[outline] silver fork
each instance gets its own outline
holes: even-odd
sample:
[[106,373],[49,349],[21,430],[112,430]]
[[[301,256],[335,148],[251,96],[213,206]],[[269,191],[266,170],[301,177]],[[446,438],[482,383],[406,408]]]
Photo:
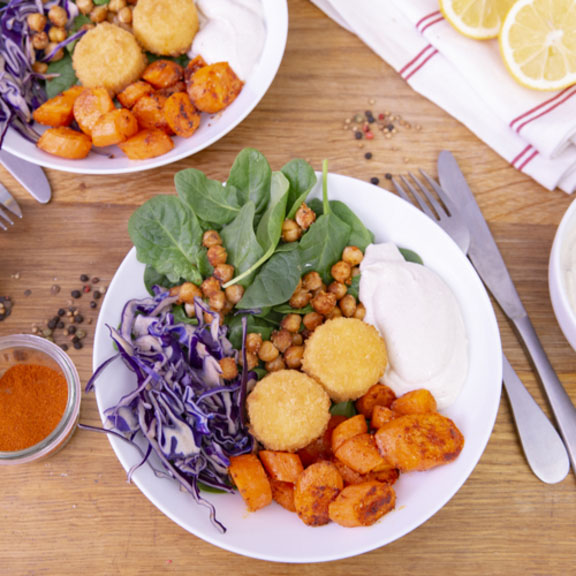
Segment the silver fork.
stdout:
[[[527,390],[503,352],[503,381],[511,406],[516,426],[526,458],[534,474],[542,481],[551,484],[559,482],[568,474],[570,464],[567,451],[562,440],[553,425]],[[429,188],[413,174],[409,173],[413,183],[404,176],[400,176],[403,187],[395,177],[391,179],[397,194],[411,204],[416,205],[450,235],[463,253],[467,254],[470,244],[470,236],[468,228],[451,199],[438,183],[425,172],[420,170],[422,176],[428,184]],[[430,187],[436,195],[431,192]]]
[[15,223],[13,221],[8,215],[7,210],[0,202],[0,229],[1,229],[7,232],[8,228],[7,224],[11,226]]

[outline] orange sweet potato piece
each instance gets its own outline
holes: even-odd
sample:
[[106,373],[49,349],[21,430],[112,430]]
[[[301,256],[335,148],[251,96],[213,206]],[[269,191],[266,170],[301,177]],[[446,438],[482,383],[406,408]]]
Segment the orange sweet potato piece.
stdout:
[[170,60],[160,59],[149,64],[144,71],[142,75],[142,79],[150,84],[157,89],[161,88],[165,88],[174,84],[183,79],[184,75],[184,68],[176,62]]
[[299,456],[296,454],[285,452],[265,450],[260,450],[259,456],[268,474],[272,479],[285,482],[295,483],[298,477],[303,470],[303,466]]
[[329,506],[329,516],[331,520],[342,526],[347,527],[370,526],[395,507],[396,498],[394,489],[390,485],[372,481],[368,481],[363,483],[349,486],[343,489],[333,502]]
[[188,88],[188,93],[195,107],[201,111],[208,113],[216,113],[224,109],[234,101],[242,89],[243,83],[237,76],[227,62],[218,62],[198,69],[192,74]]
[[392,389],[383,384],[377,383],[371,387],[368,391],[355,402],[355,406],[358,412],[359,412],[369,419],[372,417],[372,412],[375,405],[390,407],[396,396]]
[[335,458],[333,462],[342,476],[345,486],[359,484],[364,482],[373,480],[391,485],[395,483],[399,476],[398,470],[385,465],[382,470],[374,470],[367,474],[360,474],[339,460]]
[[164,112],[164,106],[167,100],[167,97],[157,94],[149,94],[141,97],[131,109],[136,118],[141,129],[159,129],[170,135],[174,134],[167,122]]
[[332,432],[331,443],[332,451],[336,454],[337,449],[346,441],[356,435],[368,432],[367,422],[365,418],[361,413],[345,420],[336,426]]
[[426,470],[455,460],[462,450],[464,443],[464,438],[453,421],[438,413],[427,413],[425,414],[411,414],[398,417],[380,427],[375,434],[376,443],[381,454],[387,463],[403,472],[418,470]]
[[366,474],[379,467],[384,467],[386,463],[377,448],[373,435],[367,433],[363,433],[354,436],[343,443],[335,452],[336,458],[360,474]]
[[396,399],[391,406],[392,410],[398,415],[427,413],[437,411],[437,404],[435,398],[428,389],[418,389],[406,393]]
[[124,142],[136,134],[139,129],[137,120],[130,110],[122,108],[111,111],[104,114],[97,120],[92,129],[92,139],[94,146],[101,147],[115,145]]
[[304,523],[310,526],[320,526],[329,522],[329,516],[328,511],[330,502],[334,500],[343,487],[343,480],[335,465],[327,461],[319,461],[306,468],[299,477],[295,485],[294,502],[297,513]]
[[92,147],[92,143],[89,137],[85,134],[67,127],[48,128],[41,136],[37,142],[37,146],[46,152],[59,157],[71,159],[83,159],[88,155]]
[[394,411],[390,408],[383,406],[375,405],[372,412],[372,417],[370,423],[372,428],[376,429],[380,427],[391,420],[395,417]]
[[172,139],[162,130],[154,129],[140,131],[134,136],[123,142],[118,144],[119,148],[125,153],[128,158],[135,160],[140,160],[152,158],[165,154],[172,150],[174,146]]
[[186,93],[186,85],[184,81],[180,81],[165,88],[159,89],[154,92],[157,94],[162,95],[168,98],[172,95],[176,93]]
[[130,84],[121,92],[116,97],[123,107],[130,109],[134,106],[141,97],[147,95],[151,94],[154,90],[152,86],[146,82],[142,81],[137,81],[131,84]]
[[272,502],[272,491],[270,482],[260,461],[256,455],[252,454],[245,454],[238,456],[232,456],[230,460],[229,473],[233,481],[250,511],[255,511],[266,506]]
[[166,121],[173,132],[177,135],[186,138],[190,137],[199,127],[201,118],[199,112],[192,103],[187,93],[183,92],[178,92],[171,95],[167,100],[164,106],[164,113]]
[[271,479],[270,482],[272,490],[272,496],[274,500],[284,508],[292,512],[296,512],[296,509],[294,501],[294,492],[295,488],[294,483],[284,482],[277,480]]
[[73,107],[77,98],[84,88],[80,86],[74,86],[58,95],[48,100],[35,110],[34,109],[33,116],[34,120],[40,124],[55,127],[69,126],[74,119]]
[[184,71],[184,79],[187,84],[189,84],[194,73],[201,68],[205,67],[207,64],[202,56],[198,55],[193,59],[189,61]]
[[107,112],[114,110],[114,104],[110,95],[106,89],[102,87],[96,87],[94,88],[86,88],[79,94],[74,103],[73,108],[74,117],[80,128],[84,133],[90,136],[94,125],[101,115]]
[[305,468],[311,464],[321,460],[331,460],[333,455],[331,447],[331,439],[334,428],[340,423],[348,419],[343,415],[331,415],[326,431],[321,437],[311,442],[311,443],[297,452]]
[[375,470],[368,474],[365,478],[392,485],[397,481],[400,475],[399,471],[395,468],[390,468],[388,467],[381,470]]

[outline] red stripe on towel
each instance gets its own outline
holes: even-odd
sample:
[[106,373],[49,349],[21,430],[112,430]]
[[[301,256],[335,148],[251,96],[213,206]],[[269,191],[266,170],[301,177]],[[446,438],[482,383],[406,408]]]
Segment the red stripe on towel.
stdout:
[[[574,85],[563,90],[551,98],[527,111],[510,122],[509,126],[517,131],[521,128],[516,128],[514,125],[524,119],[541,109],[550,105],[553,107],[543,112],[543,115],[565,101],[567,92],[575,89]],[[522,126],[531,121],[533,118],[521,124]],[[571,97],[574,93],[574,91],[567,97]]]
[[518,170],[523,171],[524,168],[538,155],[538,151],[536,150],[534,150],[532,154],[519,166],[518,165]]
[[417,62],[427,51],[432,50],[433,50],[433,47],[429,44],[423,49],[411,60],[399,71],[399,74],[404,77],[405,72],[407,72],[411,66]]
[[532,145],[528,145],[512,160],[511,165],[515,167],[516,167],[516,163],[521,160],[523,156],[532,149]]
[[437,24],[445,19],[440,11],[436,11],[427,15],[417,22],[416,27],[418,31],[422,34],[431,26]]
[[529,118],[515,128],[516,132],[519,133],[523,127],[537,119],[547,114],[552,111],[565,102],[573,97],[576,93],[576,87],[569,93],[564,95],[562,99],[558,100],[550,107],[536,115]]
[[438,53],[438,50],[434,49],[430,54],[428,54],[426,58],[418,64],[418,66],[405,76],[404,77],[405,80],[408,80],[426,64],[432,57]]

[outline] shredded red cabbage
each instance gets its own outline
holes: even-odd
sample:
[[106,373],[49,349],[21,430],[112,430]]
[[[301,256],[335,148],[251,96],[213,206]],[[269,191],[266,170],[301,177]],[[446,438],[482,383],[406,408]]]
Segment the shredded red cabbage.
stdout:
[[[169,476],[175,479],[202,505],[208,507],[213,522],[221,531],[226,529],[216,518],[214,506],[200,495],[200,484],[229,492],[233,491],[228,475],[229,457],[252,452],[255,443],[244,423],[244,401],[248,381],[256,376],[245,369],[233,380],[222,380],[219,359],[238,356],[226,336],[227,328],[219,325],[219,318],[198,298],[195,303],[198,325],[175,323],[172,307],[176,299],[163,290],[153,297],[129,301],[124,308],[119,329],[108,327],[119,352],[100,366],[87,384],[87,391],[91,390],[106,367],[116,358],[121,358],[137,378],[136,387],[105,412],[109,425],[130,441],[143,436],[148,446],[142,461],[130,471],[130,475],[154,453],[163,464]],[[209,312],[215,316],[210,324],[204,323],[204,312]],[[244,342],[246,334],[246,325],[244,321]]]

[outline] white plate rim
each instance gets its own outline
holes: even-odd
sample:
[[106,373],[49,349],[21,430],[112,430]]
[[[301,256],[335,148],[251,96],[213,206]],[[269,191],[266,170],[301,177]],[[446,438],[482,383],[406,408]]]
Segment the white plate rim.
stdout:
[[[210,525],[210,531],[194,525],[180,513],[180,509],[168,506],[158,492],[165,493],[165,484],[159,488],[155,483],[169,481],[146,477],[144,467],[134,475],[134,482],[150,501],[175,522],[191,533],[223,549],[249,557],[276,562],[305,563],[325,562],[358,555],[391,543],[424,523],[440,510],[457,492],[472,472],[483,453],[494,426],[500,402],[502,369],[500,334],[491,302],[481,281],[470,263],[444,231],[418,210],[393,194],[365,182],[341,175],[329,174],[327,183],[331,198],[345,200],[357,214],[359,198],[374,198],[396,216],[406,214],[418,229],[409,231],[402,238],[389,238],[400,245],[420,252],[429,266],[427,255],[428,247],[411,241],[417,237],[434,237],[437,249],[441,245],[444,256],[457,266],[459,277],[464,277],[466,289],[474,292],[476,312],[463,310],[466,325],[470,328],[468,314],[475,314],[474,322],[482,327],[479,332],[483,339],[482,361],[486,371],[482,376],[482,385],[486,387],[485,404],[482,408],[483,416],[479,436],[470,437],[466,432],[467,422],[458,416],[467,411],[457,405],[444,412],[456,421],[465,434],[466,442],[463,452],[455,462],[428,472],[402,476],[396,486],[398,493],[397,509],[403,512],[406,502],[402,501],[402,491],[413,492],[423,474],[427,475],[427,482],[434,481],[446,484],[451,471],[458,473],[456,481],[452,481],[448,490],[442,489],[440,498],[432,504],[427,503],[424,515],[417,513],[391,534],[384,532],[381,538],[374,538],[372,531],[380,531],[383,521],[372,527],[351,530],[332,525],[311,529],[300,523],[296,531],[306,534],[306,540],[317,540],[318,531],[326,531],[317,543],[345,534],[344,541],[352,543],[348,549],[336,545],[319,553],[287,551],[294,545],[290,543],[290,529],[273,523],[279,538],[286,539],[286,549],[266,551],[258,548],[217,533]],[[122,303],[114,301],[114,296],[127,276],[144,268],[138,261],[133,247],[120,266],[110,285],[104,300],[96,328],[93,361],[94,369],[113,353],[105,324],[113,307],[118,311]],[[118,458],[126,470],[137,461],[135,451],[110,435],[110,442]],[[246,523],[246,531],[254,519],[262,519],[257,525],[276,517],[275,510],[268,508],[253,514],[244,513],[238,523]],[[240,496],[218,495],[214,501],[221,510],[223,506],[240,506],[236,511],[243,509]],[[96,386],[96,397],[101,417],[104,399],[103,387]],[[439,259],[430,266],[442,275],[446,268]],[[480,350],[471,355],[471,369],[478,365]],[[286,517],[285,524],[291,524],[293,515],[278,508]],[[135,297],[146,295],[141,281]],[[198,514],[206,516],[206,510],[197,507]],[[471,373],[468,379],[480,379]],[[378,240],[379,232],[372,226]],[[395,510],[383,520],[394,516]],[[373,217],[376,211],[369,210]]]

